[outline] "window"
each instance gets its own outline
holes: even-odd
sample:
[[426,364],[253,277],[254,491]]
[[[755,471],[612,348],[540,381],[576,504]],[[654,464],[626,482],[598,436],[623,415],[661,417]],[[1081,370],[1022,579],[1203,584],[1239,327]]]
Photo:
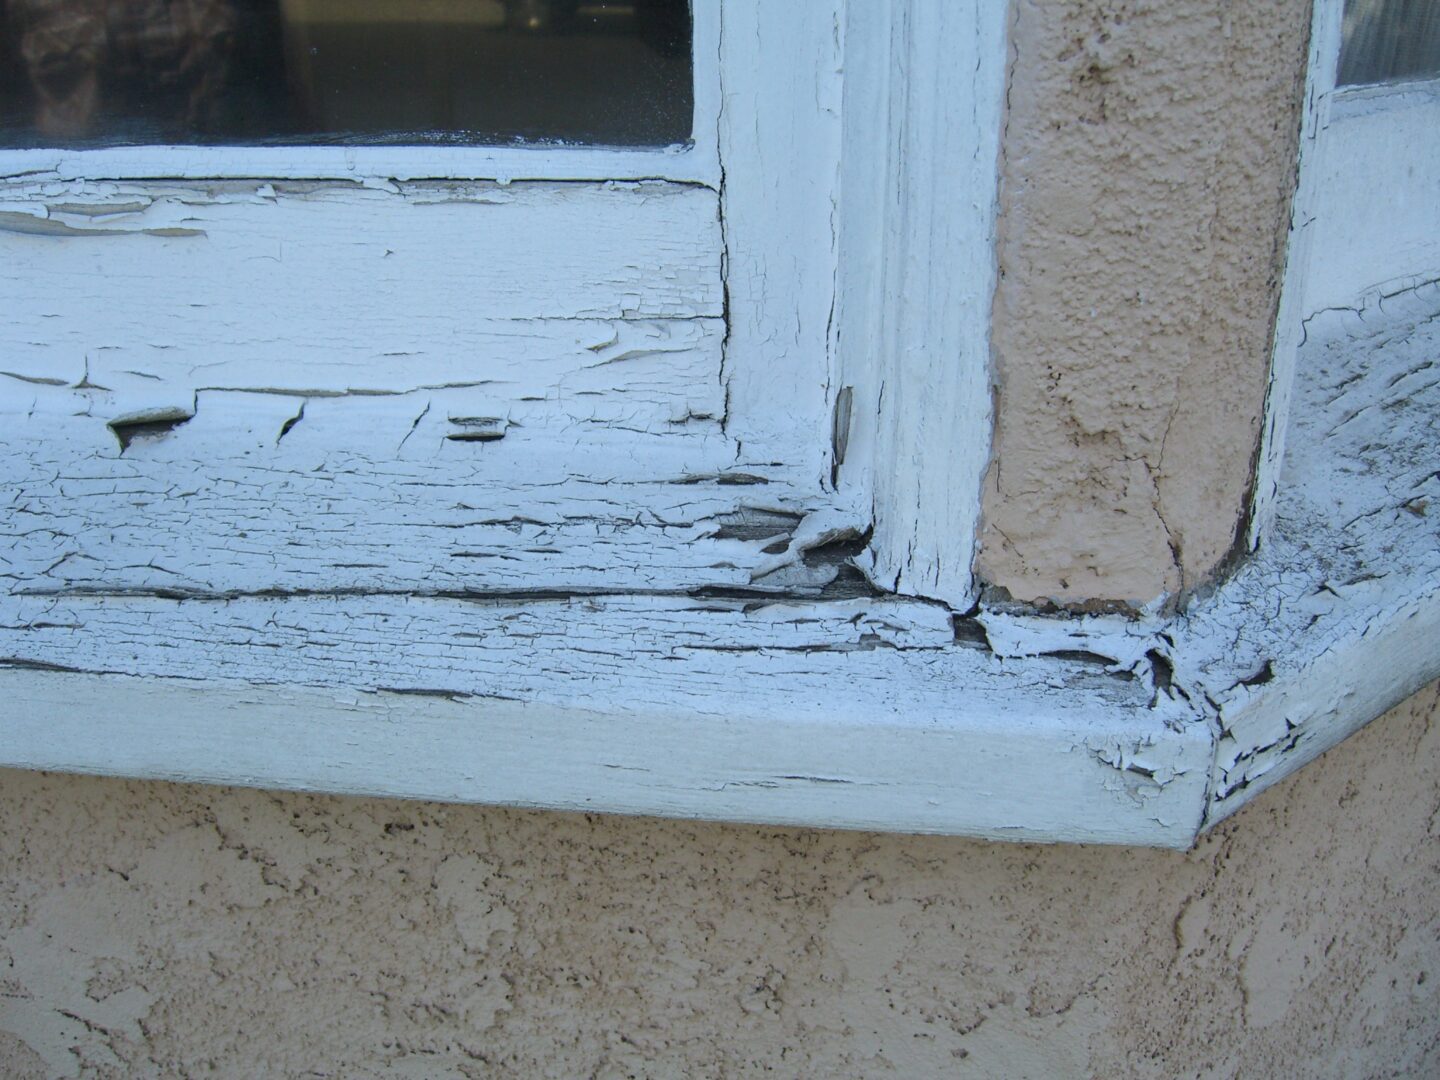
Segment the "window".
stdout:
[[1326,0],[1315,5],[1299,175],[1279,317],[1257,521],[1271,524],[1249,573],[1260,583],[1268,566],[1305,566],[1288,603],[1273,596],[1274,586],[1254,586],[1255,615],[1229,629],[1237,643],[1274,615],[1269,631],[1291,655],[1292,679],[1271,681],[1263,653],[1244,649],[1245,665],[1267,681],[1256,685],[1248,717],[1228,724],[1217,755],[1212,816],[1220,817],[1439,674],[1440,577],[1433,526],[1421,510],[1437,493],[1432,444],[1440,403],[1424,373],[1437,345],[1426,330],[1438,306],[1433,283],[1440,279],[1440,239],[1434,209],[1440,188],[1440,82],[1412,79],[1433,62],[1434,5],[1403,0]]
[[1440,11],[1431,0],[1346,0],[1342,24],[1342,37],[1336,82],[1340,86],[1382,83],[1435,77],[1440,76]]
[[517,139],[624,145],[676,145],[690,139],[693,104],[690,22],[687,0],[577,3],[571,0],[186,0],[165,3],[101,0],[13,0],[0,17],[0,36],[7,54],[0,80],[0,142],[12,145],[95,145],[165,143],[506,143]]
[[[1042,839],[1178,845],[1428,670],[1428,655],[1381,680],[1377,649],[1438,619],[1432,588],[1399,613],[1347,592],[1283,642],[1255,618],[1277,586],[1308,598],[1328,572],[1277,540],[1207,600],[1175,619],[1051,618],[975,607],[970,561],[988,445],[988,321],[1005,64],[1004,11],[984,0],[774,4],[761,0],[695,0],[693,140],[665,148],[465,146],[33,147],[0,151],[0,304],[19,315],[0,324],[0,405],[10,511],[4,530],[0,759],[14,765],[513,804]],[[1324,686],[1352,704],[1315,722],[1295,702],[1335,654],[1349,663]]]
[[[124,476],[150,494],[95,511],[101,528],[77,527],[55,553],[68,556],[37,588],[221,595],[323,591],[453,593],[670,591],[747,583],[762,554],[731,536],[745,483],[766,484],[779,522],[797,518],[823,497],[802,439],[828,419],[819,400],[743,411],[743,334],[737,330],[727,359],[717,53],[719,7],[697,5],[694,143],[633,150],[454,146],[156,147],[10,151],[8,308],[24,315],[6,327],[8,366],[28,398],[69,417],[53,444],[62,471],[104,487]],[[774,230],[794,270],[829,253],[811,238],[829,218],[820,208]],[[727,302],[769,337],[779,319],[734,286]],[[823,335],[811,333],[812,365],[826,363]],[[196,502],[164,496],[180,476]],[[744,170],[732,169],[728,197],[742,197]]]
[[1326,55],[1315,60],[1312,75],[1314,99],[1306,142],[1308,172],[1300,198],[1313,203],[1313,218],[1304,225],[1293,262],[1298,274],[1286,286],[1305,316],[1323,309],[1350,305],[1358,297],[1421,283],[1435,270],[1440,234],[1434,226],[1437,124],[1440,120],[1440,16],[1434,5],[1403,0],[1349,0],[1323,5],[1316,26],[1317,47]]

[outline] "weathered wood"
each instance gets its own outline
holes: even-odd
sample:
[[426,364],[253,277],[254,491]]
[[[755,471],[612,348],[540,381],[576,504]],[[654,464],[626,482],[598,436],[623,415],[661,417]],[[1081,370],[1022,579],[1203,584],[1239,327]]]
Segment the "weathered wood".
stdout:
[[972,566],[980,509],[980,490],[991,442],[989,338],[990,310],[995,281],[995,221],[1005,69],[1005,4],[927,0],[913,3],[884,1],[850,6],[847,34],[846,138],[839,331],[845,436],[844,465],[837,470],[845,496],[873,509],[875,532],[861,565],[883,589],[941,599],[963,610],[973,601]]
[[[862,529],[860,516],[836,528],[824,488],[828,312],[834,301],[833,186],[839,160],[834,10],[728,6],[732,44],[723,44],[720,4],[696,4],[696,152],[716,161],[721,147],[737,164],[724,186],[716,176],[694,182],[400,181],[372,170],[391,159],[360,151],[343,162],[360,180],[95,181],[29,174],[3,187],[0,239],[8,258],[0,304],[17,314],[0,328],[0,406],[23,526],[16,526],[8,575],[19,589],[159,590],[199,594],[328,589],[426,592],[816,590],[836,576],[834,560],[808,567],[804,549]],[[230,152],[147,148],[129,157],[183,177],[245,170]],[[336,175],[332,151],[298,150],[284,175]],[[588,176],[609,152],[590,151],[590,172],[573,172],[577,152],[534,151],[528,162],[556,161],[559,176]],[[119,158],[91,153],[60,155],[71,169],[105,169]],[[523,151],[477,150],[459,161],[518,160]],[[721,123],[721,59],[732,119]]]
[[372,336],[386,343],[427,337],[438,348],[479,319],[709,317],[723,314],[717,196],[710,188],[664,182],[590,183],[380,182],[378,186],[341,182],[74,182],[8,184],[0,197],[0,236],[4,237],[7,353],[39,341],[59,355],[70,349],[153,346],[200,350],[231,339],[289,353],[298,364],[311,352],[345,348],[360,363]]
[[[1440,410],[1440,285],[1413,288],[1309,320],[1273,534],[1217,591],[1171,619],[1051,618],[995,608],[960,616],[970,594],[952,573],[973,534],[951,536],[942,576],[921,542],[965,501],[890,505],[929,462],[913,448],[949,445],[955,387],[902,405],[888,450],[873,436],[885,380],[836,379],[835,267],[835,58],[865,41],[822,9],[735,3],[716,46],[728,72],[720,138],[770,163],[792,127],[756,118],[768,84],[805,99],[799,115],[819,119],[792,179],[747,165],[714,190],[688,185],[592,185],[322,185],[264,192],[254,185],[116,184],[76,191],[39,182],[12,185],[5,240],[51,278],[52,294],[7,265],[0,281],[25,301],[0,353],[0,452],[8,476],[0,553],[0,762],[27,767],[568,808],[1051,840],[1180,845],[1440,671],[1440,543],[1432,430]],[[438,222],[511,212],[491,191],[537,206],[610,261],[599,278],[561,257],[555,278],[523,289]],[[313,312],[236,255],[266,231],[250,208],[282,204],[297,216],[326,201],[379,230],[327,234],[345,250],[328,279],[318,251],[298,251],[327,306]],[[454,279],[427,295],[413,275],[390,291],[429,312],[430,326],[357,300],[374,234],[404,240],[407,214],[484,290],[468,300]],[[656,270],[573,209],[641,218],[689,205],[696,235],[725,237],[727,265],[680,260],[635,294]],[[210,334],[153,295],[189,288],[187,254],[223,235],[236,279],[271,292]],[[836,569],[894,512],[913,539],[891,584],[942,594],[949,604],[872,594]],[[90,295],[140,304],[110,312],[52,293],[65,258],[71,275],[107,270]],[[881,365],[907,379],[943,372],[948,349]],[[831,491],[833,453],[844,444],[870,475]],[[807,72],[775,62],[786,33],[804,32]],[[908,272],[917,270],[923,219],[902,216]],[[129,326],[128,338],[86,344],[87,327]],[[168,278],[148,276],[140,248],[172,261]],[[524,247],[523,221],[493,235]],[[290,268],[285,288],[303,293],[310,279]]]
[[1431,279],[1440,262],[1440,138],[1440,78],[1421,83],[1369,88],[1342,88],[1329,96],[1325,127],[1314,146],[1314,160],[1306,163],[1315,173],[1313,202],[1307,209],[1312,235],[1301,309],[1305,313],[1352,305],[1356,296],[1399,290]]
[[1434,434],[1440,426],[1440,284],[1430,284],[1352,309],[1329,311],[1309,319],[1307,339],[1300,352],[1275,526],[1256,557],[1241,568],[1219,594],[1176,627],[1176,677],[1200,689],[1217,714],[1216,763],[1209,817],[1217,821],[1440,674],[1440,467]]
[[11,599],[3,603],[7,646],[24,649],[23,662],[129,673],[127,677],[0,669],[0,686],[25,703],[5,721],[4,761],[32,766],[528,805],[1037,839],[1185,845],[1196,828],[1209,744],[1202,729],[1177,729],[1168,703],[1150,709],[1150,688],[1083,662],[1054,659],[1022,669],[974,646],[955,646],[949,613],[939,606],[903,601],[855,601],[824,606],[625,598],[513,603],[374,596],[303,601],[259,598],[186,604],[138,598]]
[[830,338],[836,290],[842,75],[842,0],[809,0],[805,3],[747,2],[723,4],[720,53],[723,94],[719,127],[724,172],[722,194],[728,334],[723,378],[729,415],[743,421],[744,431],[726,424],[737,440],[743,462],[787,461],[806,472],[817,489],[829,480],[830,403],[836,388]]
[[1437,485],[1434,435],[1440,416],[1434,373],[1440,346],[1433,324],[1440,307],[1440,242],[1435,208],[1440,205],[1440,142],[1434,137],[1440,106],[1435,83],[1338,89],[1335,83],[1342,32],[1342,0],[1320,0],[1314,8],[1297,192],[1294,204],[1249,543],[1258,549],[1214,600],[1197,611],[1177,644],[1193,653],[1193,664],[1182,676],[1199,684],[1217,716],[1216,764],[1207,820],[1217,822],[1440,673],[1440,537],[1433,515]]
[[1306,340],[1308,319],[1327,308],[1348,309],[1432,281],[1440,272],[1440,144],[1440,79],[1363,88],[1335,85],[1342,32],[1343,0],[1320,0],[1315,4],[1301,137],[1301,165],[1288,238],[1286,273],[1274,341],[1272,372],[1249,538],[1252,548],[1260,543],[1272,520],[1279,492],[1292,390],[1297,386],[1297,352]]
[[[567,401],[507,395],[497,386],[350,394],[158,388],[131,399],[101,391],[5,379],[0,444],[5,463],[7,512],[0,519],[4,576],[17,591],[158,590],[196,594],[328,590],[512,592],[517,591],[688,591],[703,587],[818,588],[836,576],[832,563],[806,568],[797,527],[824,504],[779,468],[735,469],[733,445],[722,433],[711,354],[660,352],[569,374],[558,385],[597,388]],[[611,370],[616,385],[598,389]]]
[[767,538],[736,540],[730,527],[750,505],[801,516],[815,504],[790,488],[784,465],[736,470],[720,378],[723,335],[715,192],[673,185],[417,185],[389,190],[330,184],[290,188],[229,184],[24,184],[7,192],[3,305],[12,315],[0,330],[0,404],[12,508],[7,572],[15,587],[219,591],[332,589],[513,591],[527,589],[648,590],[746,585],[798,516]]
[[0,328],[1,374],[31,385],[4,384],[0,407],[13,413],[48,386],[52,397],[85,402],[99,419],[106,408],[135,409],[167,403],[187,407],[196,393],[253,393],[297,398],[368,397],[449,393],[500,409],[525,408],[533,415],[546,411],[580,421],[632,414],[640,428],[653,412],[658,422],[722,418],[724,400],[718,375],[725,324],[717,317],[646,319],[526,318],[465,318],[435,337],[397,321],[349,342],[302,334],[286,339],[276,328],[263,326],[212,342],[199,340],[202,331],[177,317],[170,336],[93,347],[97,332],[75,325],[70,317],[34,315],[16,318],[16,323],[47,318],[48,324]]

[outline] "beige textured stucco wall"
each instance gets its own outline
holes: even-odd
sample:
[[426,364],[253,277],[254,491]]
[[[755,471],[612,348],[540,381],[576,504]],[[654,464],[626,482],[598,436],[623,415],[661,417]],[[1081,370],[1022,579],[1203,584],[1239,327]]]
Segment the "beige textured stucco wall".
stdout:
[[1003,146],[999,267],[993,333],[997,407],[994,462],[986,482],[978,575],[1019,600],[1079,607],[1090,601],[1146,602],[1193,588],[1223,560],[1234,542],[1253,470],[1295,166],[1310,0],[1195,0],[1015,0],[1007,119]]
[[0,772],[0,1074],[13,1079],[67,1075],[438,1077],[643,1076],[1171,1077],[1440,1075],[1440,686],[1432,686],[1221,826],[1193,852],[995,845],[972,841],[606,818]]

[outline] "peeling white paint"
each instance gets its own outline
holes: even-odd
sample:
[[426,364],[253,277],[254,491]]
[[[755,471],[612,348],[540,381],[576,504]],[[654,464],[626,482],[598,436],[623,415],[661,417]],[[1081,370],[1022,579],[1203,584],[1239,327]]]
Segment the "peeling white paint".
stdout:
[[[579,181],[574,154],[611,162],[610,151],[553,151],[557,176],[538,180],[419,179],[364,171],[381,159],[360,152],[339,179],[190,180],[207,151],[144,150],[181,179],[94,180],[30,171],[4,185],[0,227],[6,267],[0,286],[0,408],[17,512],[7,575],[22,591],[111,590],[199,594],[331,590],[431,593],[678,592],[743,587],[753,593],[817,593],[836,577],[835,565],[807,566],[805,536],[778,562],[773,552],[815,511],[834,523],[825,483],[829,354],[825,317],[834,304],[833,190],[837,179],[839,58],[835,8],[728,4],[696,5],[698,157],[733,162],[726,175],[626,180],[626,155],[613,155],[616,180]],[[736,523],[770,513],[788,522],[769,537],[741,536]],[[62,154],[72,167],[110,168],[116,157]],[[234,170],[234,158],[217,152],[204,176]],[[507,158],[491,149],[455,163]],[[803,63],[789,43],[814,45]]]
[[[1440,545],[1435,523],[1440,286],[1432,283],[1308,319],[1272,530],[1255,556],[1178,616],[1064,618],[972,605],[968,566],[978,502],[984,397],[975,326],[954,313],[988,307],[987,260],[972,252],[962,282],[909,289],[933,248],[989,242],[993,154],[964,181],[977,198],[954,235],[929,235],[943,156],[914,175],[913,217],[847,218],[899,259],[878,281],[846,271],[847,232],[836,213],[871,190],[845,160],[841,68],[867,53],[833,6],[736,3],[717,9],[715,131],[725,168],[715,182],[242,181],[18,179],[5,186],[0,344],[0,450],[7,475],[0,555],[0,763],[34,767],[571,808],[1054,840],[1187,845],[1198,831],[1440,672]],[[926,27],[990,25],[969,4],[912,8],[879,41],[936,61]],[[878,357],[843,345],[852,327],[864,340],[918,344]],[[955,75],[986,109],[980,72]],[[850,295],[887,298],[876,310],[836,304]],[[912,90],[871,100],[910,110]]]
[[1176,678],[1200,690],[1217,715],[1216,765],[1209,815],[1217,820],[1440,674],[1440,465],[1434,439],[1440,416],[1440,283],[1432,283],[1347,312],[1331,311],[1309,319],[1307,340],[1299,352],[1285,467],[1274,528],[1258,553],[1208,602],[1195,608],[1176,628]]
[[[368,597],[298,600],[284,598],[182,603],[148,598],[13,599],[5,604],[6,645],[86,673],[20,668],[0,672],[0,685],[24,703],[7,720],[3,748],[10,764],[65,760],[70,769],[559,807],[986,835],[1001,838],[1185,845],[1197,826],[1209,740],[1165,725],[1140,684],[1062,660],[1026,669],[953,642],[948,613],[937,606],[902,600],[809,604],[639,598],[469,603],[449,598]],[[1125,769],[1137,760],[1164,762],[1151,778]],[[1090,753],[1091,744],[1114,748],[1119,767]]]
[[845,468],[839,472],[842,496],[874,507],[874,535],[860,566],[881,589],[939,599],[963,609],[975,599],[971,568],[980,510],[980,489],[990,447],[989,315],[995,282],[995,223],[1005,66],[1005,4],[945,1],[912,3],[879,1],[851,6],[854,63],[847,67],[841,283],[836,331],[841,343],[841,380],[851,394]]

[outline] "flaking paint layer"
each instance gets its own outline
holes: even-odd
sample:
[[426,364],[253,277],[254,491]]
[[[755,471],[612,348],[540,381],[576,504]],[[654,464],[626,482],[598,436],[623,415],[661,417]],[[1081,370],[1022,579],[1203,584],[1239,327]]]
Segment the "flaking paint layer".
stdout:
[[1203,584],[1232,550],[1248,496],[1263,406],[1295,168],[1309,1],[1173,3],[1150,0],[1015,0],[1002,171],[998,283],[994,306],[995,449],[986,481],[977,569],[982,580],[1018,600],[1069,606],[1148,603]]

